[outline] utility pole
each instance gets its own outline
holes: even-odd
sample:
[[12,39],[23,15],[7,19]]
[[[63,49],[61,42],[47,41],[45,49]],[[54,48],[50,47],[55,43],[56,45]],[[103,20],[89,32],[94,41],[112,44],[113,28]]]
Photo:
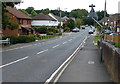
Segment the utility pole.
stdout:
[[[104,12],[104,26],[105,28],[105,20],[107,11],[106,10],[106,0],[105,1]],[[106,29],[104,28],[104,29],[102,31]]]

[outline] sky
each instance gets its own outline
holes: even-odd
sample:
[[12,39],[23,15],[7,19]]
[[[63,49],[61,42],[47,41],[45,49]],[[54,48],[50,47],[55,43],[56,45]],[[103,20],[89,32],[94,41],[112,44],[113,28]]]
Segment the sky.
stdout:
[[[81,9],[85,9],[89,11],[92,9],[90,7],[89,9],[89,5],[93,4],[97,7],[93,8],[96,10],[94,11],[99,11],[100,9],[100,11],[104,10],[104,8],[105,0],[22,0],[23,2],[16,6],[16,8],[21,9],[26,9],[28,7],[33,7],[36,9],[34,10],[39,10],[48,8],[52,10],[57,9],[59,6],[61,9],[61,10],[70,12],[70,11],[74,9],[79,9],[77,8]],[[118,3],[120,0],[106,0],[107,2],[106,8],[108,13],[111,14],[119,13],[118,12]]]

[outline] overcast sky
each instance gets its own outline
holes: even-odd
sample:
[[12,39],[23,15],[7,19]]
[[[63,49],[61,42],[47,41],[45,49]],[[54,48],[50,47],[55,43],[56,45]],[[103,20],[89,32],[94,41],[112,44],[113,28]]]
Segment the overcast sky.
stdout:
[[[90,11],[91,8],[89,8],[89,5],[92,4],[96,5],[95,10],[98,11],[104,10],[104,6],[105,0],[21,0],[24,2],[22,3],[21,4],[16,6],[18,9],[26,9],[27,7],[31,7],[31,6],[35,8],[35,10],[39,10],[47,8],[52,9],[57,9],[59,7],[64,11],[71,11],[71,10],[79,8],[80,9],[85,9],[89,11]],[[107,0],[107,12],[110,14],[118,13],[118,3],[120,0]]]

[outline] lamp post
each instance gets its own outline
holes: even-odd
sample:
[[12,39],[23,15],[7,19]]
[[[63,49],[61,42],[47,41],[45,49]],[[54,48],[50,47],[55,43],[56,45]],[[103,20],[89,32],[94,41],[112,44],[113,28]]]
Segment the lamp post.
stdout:
[[103,26],[97,21],[98,19],[98,17],[96,13],[95,12],[94,8],[92,8],[96,6],[92,4],[93,5],[88,6],[91,7],[91,10],[88,16],[89,17],[93,19],[100,27],[100,54],[101,58],[100,61],[102,62],[103,61],[102,54],[102,28]]

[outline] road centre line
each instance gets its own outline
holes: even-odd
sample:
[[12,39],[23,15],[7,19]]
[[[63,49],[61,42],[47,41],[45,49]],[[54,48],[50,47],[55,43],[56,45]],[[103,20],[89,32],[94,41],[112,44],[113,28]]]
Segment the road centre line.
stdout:
[[67,41],[72,41],[74,39],[71,39]]
[[41,51],[36,54],[40,54],[44,52],[48,51],[48,49]]
[[68,42],[63,42],[63,44],[66,44]]
[[22,61],[29,58],[29,56],[27,56],[23,58],[17,60],[4,65],[0,66],[0,68],[2,68],[15,63]]
[[56,46],[51,47],[54,48],[55,48],[59,46],[60,45],[56,45]]

